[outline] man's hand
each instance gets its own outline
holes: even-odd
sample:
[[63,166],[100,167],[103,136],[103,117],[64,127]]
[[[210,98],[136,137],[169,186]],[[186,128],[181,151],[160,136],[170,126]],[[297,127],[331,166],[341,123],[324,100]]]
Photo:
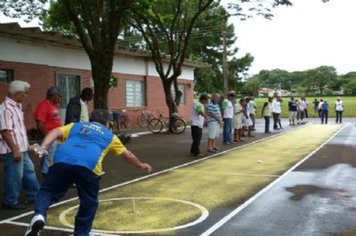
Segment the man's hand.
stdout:
[[21,153],[19,150],[17,150],[12,153],[13,155],[13,159],[16,161],[21,161],[22,158]]
[[141,169],[147,171],[147,173],[151,173],[152,172],[152,168],[150,164],[146,163],[142,163],[140,166]]

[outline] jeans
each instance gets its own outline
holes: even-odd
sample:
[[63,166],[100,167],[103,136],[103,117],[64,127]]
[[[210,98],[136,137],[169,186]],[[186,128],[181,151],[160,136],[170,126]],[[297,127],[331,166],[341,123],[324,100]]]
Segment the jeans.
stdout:
[[232,141],[232,118],[223,118],[224,123],[223,130],[223,142],[226,143],[231,143]]
[[340,123],[338,122],[342,123],[342,115],[343,111],[336,111],[336,123]]
[[202,135],[202,131],[203,129],[197,126],[191,126],[191,134],[193,141],[190,152],[191,153],[195,155],[200,154],[200,144]]
[[95,216],[98,205],[98,201],[99,183],[100,177],[96,175],[91,171],[84,167],[62,163],[57,163],[49,168],[49,170],[45,180],[37,196],[35,204],[34,215],[40,214],[46,218],[47,210],[52,203],[58,201],[66,192],[74,182],[76,185],[78,196],[80,200],[80,205],[75,220],[74,236],[88,236],[91,230],[93,221]]
[[270,116],[264,116],[265,122],[265,132],[269,132],[270,124]]
[[326,125],[328,122],[328,110],[322,110],[321,113],[321,123],[323,124],[325,120]]
[[46,175],[51,164],[53,160],[55,151],[57,147],[57,143],[55,140],[48,148],[48,155],[42,157],[41,162],[41,173],[45,175]]
[[34,166],[32,162],[29,157],[28,152],[24,152],[20,154],[22,157],[20,161],[15,161],[13,157],[12,153],[4,154],[4,181],[3,204],[6,205],[14,205],[18,204],[18,199],[20,195],[22,186],[22,184],[26,193],[26,200],[30,202],[35,200],[37,194],[40,187],[35,173]]
[[279,115],[281,114],[277,113],[273,113],[273,119],[274,125],[273,123],[273,128],[276,129],[278,128],[279,120]]

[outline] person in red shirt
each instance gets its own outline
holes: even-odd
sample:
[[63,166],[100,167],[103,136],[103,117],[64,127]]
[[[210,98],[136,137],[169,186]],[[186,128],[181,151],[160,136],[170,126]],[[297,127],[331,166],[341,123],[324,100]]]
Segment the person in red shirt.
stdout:
[[[46,135],[48,133],[52,130],[61,126],[62,124],[59,105],[62,98],[61,91],[56,87],[50,87],[47,91],[47,95],[46,99],[40,102],[37,106],[34,113],[34,118],[36,122],[37,128],[39,132],[39,141],[41,141]],[[43,176],[46,176],[52,158],[56,148],[56,141],[48,149],[49,154],[41,159],[41,172]]]

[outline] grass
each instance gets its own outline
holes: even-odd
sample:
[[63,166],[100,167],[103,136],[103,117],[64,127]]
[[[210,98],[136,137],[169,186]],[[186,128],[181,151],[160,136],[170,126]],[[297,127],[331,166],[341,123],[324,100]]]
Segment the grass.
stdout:
[[[342,102],[343,100],[344,106],[344,111],[343,116],[346,117],[356,117],[356,97],[350,96],[344,96],[346,97],[341,97]],[[329,117],[335,117],[334,106],[334,101],[335,103],[337,97],[335,96],[333,97],[322,97],[322,99],[327,100],[329,104],[330,107],[329,112]],[[309,117],[314,117],[314,113],[313,102],[315,98],[320,99],[320,97],[308,97],[306,98],[309,104],[308,109]],[[282,117],[287,118],[288,116],[288,102],[290,99],[289,97],[285,97],[284,99],[283,97],[282,110]],[[267,98],[257,98],[255,99],[257,106],[257,116],[259,117],[261,116],[261,112],[264,102],[267,101]]]

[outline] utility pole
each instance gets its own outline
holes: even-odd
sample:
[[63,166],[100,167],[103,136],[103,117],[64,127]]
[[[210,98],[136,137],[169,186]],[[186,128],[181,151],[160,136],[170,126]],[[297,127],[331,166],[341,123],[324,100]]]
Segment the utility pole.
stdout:
[[222,32],[223,38],[223,85],[225,98],[227,97],[228,89],[228,71],[227,54],[227,45],[226,32],[225,25],[222,27],[224,27]]

